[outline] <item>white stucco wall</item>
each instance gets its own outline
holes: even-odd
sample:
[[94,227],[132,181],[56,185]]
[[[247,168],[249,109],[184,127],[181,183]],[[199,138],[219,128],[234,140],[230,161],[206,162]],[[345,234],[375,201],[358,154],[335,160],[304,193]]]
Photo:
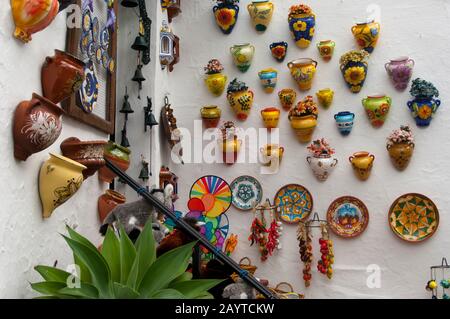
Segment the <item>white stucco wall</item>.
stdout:
[[[318,71],[310,95],[322,88],[330,87],[335,90],[335,102],[329,110],[320,109],[319,122],[314,138],[326,137],[336,149],[340,162],[328,181],[320,183],[316,180],[306,162],[306,146],[297,142],[284,112],[280,121],[280,143],[287,149],[278,175],[259,175],[259,164],[239,164],[229,167],[219,164],[208,165],[192,164],[173,166],[180,179],[180,199],[177,203],[177,209],[185,211],[190,187],[197,178],[209,174],[220,175],[229,182],[238,176],[247,174],[255,176],[263,185],[264,195],[272,200],[278,189],[288,183],[302,184],[310,190],[314,199],[314,209],[323,218],[330,203],[341,195],[353,195],[364,201],[370,212],[369,226],[361,237],[351,240],[344,240],[333,236],[335,243],[335,276],[331,281],[318,274],[314,265],[312,286],[306,290],[301,277],[302,265],[299,258],[296,226],[284,225],[284,233],[281,239],[284,248],[263,264],[259,263],[258,247],[250,247],[247,239],[253,214],[240,212],[233,208],[228,211],[232,232],[239,235],[239,245],[233,256],[237,261],[244,256],[249,256],[259,267],[256,275],[270,280],[273,285],[284,280],[292,283],[297,291],[305,293],[307,298],[430,298],[424,287],[429,278],[429,266],[440,263],[442,256],[449,256],[449,220],[447,208],[450,203],[447,192],[450,184],[448,155],[450,151],[450,143],[447,137],[449,114],[447,110],[450,81],[447,76],[450,63],[445,54],[450,48],[450,37],[446,27],[449,22],[450,5],[444,0],[421,1],[417,0],[377,1],[346,0],[302,1],[312,7],[317,16],[316,33],[313,42],[326,39],[336,40],[336,51],[333,59],[328,64],[321,60],[314,45],[305,50],[298,49],[290,38],[287,21],[288,7],[300,1],[274,1],[276,8],[272,23],[264,34],[259,34],[252,28],[246,7],[250,0],[241,1],[240,17],[233,33],[227,36],[222,34],[213,21],[212,1],[190,0],[181,2],[183,13],[173,21],[173,30],[181,39],[181,61],[169,76],[172,103],[180,126],[193,130],[193,121],[200,119],[199,110],[203,105],[216,104],[222,108],[224,120],[236,120],[224,95],[216,99],[208,92],[203,82],[203,66],[212,58],[218,58],[224,65],[230,81],[235,77],[246,82],[255,93],[256,98],[251,115],[247,121],[239,124],[243,127],[263,127],[259,111],[265,106],[279,105],[276,93],[269,95],[262,91],[257,75],[258,71],[269,66],[280,70],[278,88],[295,87],[285,63],[279,65],[271,56],[267,45],[276,41],[287,41],[290,45],[286,62],[301,57],[310,57],[319,61]],[[405,104],[410,98],[408,91],[397,93],[389,81],[383,66],[388,60],[402,55],[408,55],[416,60],[414,76],[424,78],[434,83],[441,92],[442,106],[429,128],[418,129]],[[429,196],[440,209],[440,226],[434,237],[422,244],[412,245],[398,239],[391,231],[386,220],[390,205],[398,196],[409,192],[418,192]],[[350,94],[338,69],[339,57],[356,46],[350,30],[355,18],[365,17],[370,6],[380,9],[381,35],[380,41],[369,61],[369,74],[361,94]],[[390,132],[402,124],[410,124],[416,136],[416,149],[410,167],[400,174],[392,165],[385,147],[385,139]],[[380,129],[372,128],[361,105],[361,98],[376,92],[386,93],[393,98],[393,105],[387,123]],[[371,178],[366,182],[357,181],[347,158],[353,153],[361,150],[368,150],[377,156]],[[233,65],[229,50],[231,45],[251,42],[257,48],[253,64],[248,73],[242,74]],[[356,113],[356,123],[350,137],[342,138],[335,127],[333,115],[345,109]],[[369,289],[366,284],[369,273],[365,269],[371,264],[377,264],[381,269],[381,288]],[[298,92],[301,99],[307,94]],[[320,255],[316,248],[315,257]]]

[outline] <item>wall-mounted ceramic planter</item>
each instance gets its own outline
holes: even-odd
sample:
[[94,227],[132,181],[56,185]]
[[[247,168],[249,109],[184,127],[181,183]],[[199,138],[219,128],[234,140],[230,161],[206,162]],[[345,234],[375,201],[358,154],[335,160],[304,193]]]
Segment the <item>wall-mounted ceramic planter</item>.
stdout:
[[120,193],[113,190],[107,189],[105,193],[98,198],[98,209],[99,219],[102,224],[104,220],[113,209],[119,205],[124,204],[126,201],[126,197]]
[[289,119],[291,126],[294,130],[298,139],[302,143],[307,143],[312,140],[312,136],[317,125],[317,117],[313,115],[308,115],[304,116],[295,116],[289,117]]
[[224,34],[230,34],[233,30],[237,22],[239,14],[239,5],[223,2],[219,3],[213,7],[213,10],[216,23],[220,29]]
[[276,168],[278,168],[281,163],[285,151],[284,147],[280,146],[277,144],[269,144],[262,147],[261,146],[260,150],[262,158],[262,165],[265,166],[271,166],[276,163]]
[[217,74],[210,74],[206,75],[205,82],[206,85],[208,89],[213,95],[218,96],[222,95],[223,92],[226,86],[227,80],[227,76],[220,73],[215,73]]
[[261,114],[264,124],[266,128],[270,129],[278,127],[278,125],[280,117],[280,109],[279,109],[275,107],[268,107],[262,110],[261,109]]
[[407,57],[398,57],[400,58],[393,59],[389,62],[385,64],[385,68],[394,86],[397,90],[401,91],[405,90],[408,86],[412,76],[415,64],[414,60]]
[[344,112],[340,112],[334,115],[335,120],[337,124],[338,129],[341,134],[341,135],[346,136],[350,134],[352,130],[354,124],[355,114],[351,112],[345,111]]
[[286,56],[288,47],[288,43],[284,42],[275,42],[269,45],[271,46],[269,46],[272,56],[279,62],[283,62]]
[[329,155],[325,155],[327,156],[309,156],[307,157],[307,161],[315,176],[319,181],[326,181],[331,173],[334,169],[338,163],[338,159]]
[[200,113],[204,124],[206,128],[213,128],[217,127],[221,117],[221,110],[218,106],[212,105],[208,106],[206,106],[201,109]]
[[372,21],[366,22],[358,23],[352,27],[351,31],[357,42],[360,47],[369,53],[372,53],[378,41],[380,32],[380,23]]
[[355,174],[359,179],[363,181],[367,180],[370,176],[373,165],[374,159],[375,161],[375,156],[370,154],[371,153],[367,152],[362,151],[360,152],[354,153],[349,159],[350,163],[351,163],[354,170]]
[[219,147],[221,148],[223,157],[223,162],[227,165],[232,165],[236,163],[237,161],[238,155],[242,144],[242,140],[238,139],[236,135],[233,139],[223,139],[219,141]]
[[317,46],[319,53],[323,60],[327,61],[331,60],[332,57],[334,53],[335,46],[335,42],[331,40],[325,40],[317,43]]
[[331,105],[333,101],[334,95],[334,91],[328,88],[320,90],[317,93],[316,91],[316,96],[320,104],[325,108],[329,108]]
[[245,44],[235,45],[230,48],[230,52],[233,58],[234,63],[237,68],[242,72],[247,72],[251,65],[255,52],[255,47],[252,45],[248,43]]
[[367,97],[362,100],[362,104],[366,111],[366,113],[372,125],[377,128],[381,127],[384,123],[388,115],[392,102],[392,98],[382,94],[377,95],[372,95]]
[[295,12],[291,9],[289,13],[288,20],[290,30],[293,38],[299,48],[307,48],[310,44],[314,35],[315,31],[316,18],[310,7],[304,6],[303,10]]
[[252,23],[256,30],[256,31],[263,32],[267,29],[272,19],[273,14],[275,7],[273,3],[268,0],[255,0],[247,6],[248,10]]
[[261,84],[265,92],[270,94],[274,92],[278,79],[278,72],[277,70],[272,68],[261,70],[258,74]]
[[311,89],[313,79],[316,72],[318,62],[308,58],[303,58],[292,61],[288,63],[288,67],[292,76],[296,82],[300,90],[305,91]]
[[[114,164],[121,170],[125,172],[129,168],[130,164],[130,156],[131,152],[129,149],[112,142],[108,142],[104,148],[104,158],[110,160]],[[109,169],[105,165],[99,169],[98,174],[99,180],[108,183],[112,183],[116,175]]]
[[294,105],[296,101],[297,95],[296,91],[292,89],[284,89],[280,91],[279,91],[278,95],[279,97],[280,103],[283,108],[283,109],[287,110],[291,109]]

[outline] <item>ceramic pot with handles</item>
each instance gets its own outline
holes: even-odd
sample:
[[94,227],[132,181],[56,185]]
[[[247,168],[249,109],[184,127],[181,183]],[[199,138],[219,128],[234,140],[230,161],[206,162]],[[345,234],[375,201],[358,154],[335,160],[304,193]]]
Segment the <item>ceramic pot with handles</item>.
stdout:
[[389,113],[390,108],[392,104],[392,98],[383,94],[376,94],[374,95],[368,96],[362,100],[362,104],[366,111],[366,113],[372,125],[377,128],[381,127],[384,123]]
[[306,158],[309,165],[313,172],[313,173],[319,181],[326,181],[331,173],[334,169],[338,163],[338,159],[329,155],[326,155],[322,156],[318,156],[320,157],[313,156],[309,156]]
[[[285,149],[281,146],[277,144],[268,144],[263,147],[260,148],[260,152],[262,156],[262,165],[270,167],[273,163],[279,165],[284,155]],[[277,163],[272,162],[276,159]]]
[[373,20],[369,22],[365,21],[357,23],[353,26],[351,30],[359,46],[363,49],[369,53],[372,53],[378,41],[380,33],[380,24]]
[[279,109],[275,107],[268,107],[262,110],[261,109],[261,114],[264,124],[266,128],[270,129],[278,127],[278,125],[280,117],[280,109]]
[[309,47],[315,32],[316,18],[315,14],[308,8],[311,13],[305,13],[297,14],[293,12],[289,12],[288,21],[291,34],[296,44],[300,48],[305,48]]
[[[125,172],[129,168],[130,164],[130,156],[131,152],[129,149],[110,141],[105,145],[104,150],[104,158],[110,160],[114,164],[121,170]],[[103,165],[98,172],[98,176],[99,180],[108,183],[112,183],[116,175],[110,169]]]
[[351,112],[345,111],[344,112],[340,112],[334,115],[335,120],[339,131],[341,135],[346,136],[350,134],[352,130],[354,124],[355,114]]
[[385,64],[385,68],[395,88],[400,91],[404,91],[408,86],[413,74],[413,69],[415,65],[415,61],[407,57],[398,57],[400,58],[393,59],[389,62]]
[[317,125],[317,117],[314,115],[307,115],[303,116],[296,116],[288,117],[292,128],[293,128],[298,139],[302,143],[307,143],[312,140],[312,136]]
[[290,110],[294,105],[296,101],[297,95],[296,91],[292,89],[284,89],[280,91],[279,90],[278,94],[281,106],[282,106],[284,110]]
[[263,32],[266,30],[272,19],[273,14],[275,7],[273,3],[268,0],[254,0],[247,6],[248,10],[252,23],[256,30],[256,31]]
[[248,43],[244,43],[246,44],[241,44],[232,46],[230,49],[231,54],[235,65],[240,71],[244,73],[247,72],[251,65],[255,52],[255,47]]
[[440,99],[434,99],[433,97],[421,96],[417,96],[412,101],[408,101],[407,105],[410,110],[412,115],[416,121],[416,125],[420,127],[425,127],[429,126],[431,122],[441,103]]
[[244,91],[230,92],[227,94],[227,98],[230,105],[234,111],[238,119],[244,122],[248,117],[252,108],[254,99],[254,95],[253,91],[249,90],[242,90]]
[[325,108],[329,108],[331,105],[333,101],[334,95],[334,91],[329,88],[325,88],[327,89],[318,90],[320,91],[316,92],[316,96],[320,104]]
[[323,60],[327,61],[331,60],[332,57],[334,53],[335,46],[335,42],[331,40],[325,40],[317,43],[317,46],[319,53]]
[[126,201],[126,197],[120,193],[116,191],[108,189],[105,193],[98,198],[98,212],[100,221],[103,225],[104,220],[113,209],[119,205],[124,204]]
[[357,152],[355,153],[351,156],[349,158],[350,163],[351,163],[354,170],[355,174],[360,180],[365,181],[370,177],[371,172],[375,158],[376,157],[368,152],[362,151],[361,152]]
[[397,169],[401,171],[407,168],[412,157],[414,151],[415,145],[414,143],[394,143],[391,145],[387,144],[387,149],[393,164]]
[[220,29],[224,34],[230,34],[233,30],[237,22],[239,15],[239,6],[235,4],[225,2],[221,2],[213,7],[213,11],[216,23]]
[[273,93],[274,90],[276,86],[278,79],[278,72],[277,70],[272,68],[268,68],[268,69],[261,70],[258,74],[261,84],[263,88],[266,93]]
[[292,61],[288,63],[288,67],[292,76],[296,82],[300,90],[305,91],[311,89],[313,79],[317,69],[318,62],[308,58],[303,58]]
[[208,74],[205,79],[205,83],[208,89],[213,95],[218,96],[222,95],[223,92],[226,86],[227,80],[227,76],[220,73],[215,73],[213,74]]
[[279,62],[283,62],[286,56],[288,47],[288,43],[283,41],[281,42],[276,42],[272,43],[269,47],[271,51],[272,56]]
[[221,110],[218,106],[212,105],[208,106],[206,106],[202,108],[200,112],[203,122],[204,123],[206,128],[213,128],[217,127],[221,117]]

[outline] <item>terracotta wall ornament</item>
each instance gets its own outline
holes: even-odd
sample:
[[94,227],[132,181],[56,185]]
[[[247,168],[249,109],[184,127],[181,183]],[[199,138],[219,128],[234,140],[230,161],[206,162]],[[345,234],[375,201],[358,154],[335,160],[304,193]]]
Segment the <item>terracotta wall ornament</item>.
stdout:
[[220,61],[216,59],[213,59],[208,62],[208,65],[204,68],[206,75],[205,79],[205,83],[208,89],[213,95],[218,96],[222,95],[226,85],[227,81],[227,76],[221,73],[224,69],[224,68]]
[[309,58],[301,58],[288,63],[288,67],[293,78],[296,82],[298,86],[301,91],[306,91],[311,89],[312,84],[317,68],[318,62],[313,60]]
[[408,102],[407,104],[416,122],[417,126],[422,127],[426,127],[430,125],[431,121],[438,109],[441,103],[440,99],[435,99],[439,96],[439,92],[434,85],[430,82],[418,78],[413,81],[410,93],[414,98],[413,100]]
[[98,198],[98,209],[99,219],[102,224],[104,220],[113,209],[119,205],[124,204],[126,201],[126,197],[120,193],[113,190],[108,189],[107,191]]
[[297,94],[295,90],[291,89],[282,89],[282,90],[278,92],[278,94],[281,106],[283,107],[283,109],[287,111],[290,110],[295,103],[296,102]]
[[213,7],[213,11],[216,23],[220,29],[224,34],[230,34],[233,30],[237,22],[239,14],[239,0],[216,0],[217,4]]
[[306,158],[308,163],[317,179],[320,181],[326,181],[331,173],[338,163],[338,159],[332,155],[336,152],[333,148],[331,148],[327,140],[323,139],[313,141],[311,145],[308,146],[308,151],[309,149],[311,155]]
[[361,151],[355,153],[351,156],[350,156],[349,160],[353,167],[355,174],[359,179],[363,181],[367,180],[370,176],[373,165],[374,159],[375,161],[375,156],[369,153],[370,152]]
[[353,26],[351,30],[359,46],[363,49],[369,53],[372,53],[378,41],[380,32],[380,24],[371,19],[370,21],[364,21],[360,22]]
[[161,120],[166,138],[172,152],[174,152],[174,155],[178,156],[181,162],[184,163],[182,159],[183,154],[183,150],[181,146],[181,141],[182,137],[181,132],[177,125],[177,120],[173,113],[174,111],[170,104],[167,95],[165,98],[165,104],[161,110]]
[[265,127],[270,130],[270,129],[278,127],[278,125],[280,117],[280,109],[279,109],[275,107],[268,107],[261,110],[261,114]]
[[394,130],[388,137],[386,146],[390,157],[395,167],[400,170],[404,170],[408,165],[413,154],[415,146],[414,141],[414,137],[410,128],[406,125],[407,126],[402,126],[398,129]]
[[383,94],[376,94],[365,97],[362,101],[362,104],[366,111],[366,113],[373,127],[379,128],[383,125],[389,113],[391,107],[392,101],[391,97],[387,96]]
[[283,62],[286,56],[288,47],[288,43],[283,41],[279,42],[277,42],[271,43],[269,47],[271,51],[271,53],[274,59],[276,59],[279,63]]
[[272,19],[273,14],[275,7],[273,3],[268,0],[255,0],[248,4],[247,8],[253,25],[255,27],[256,31],[263,32],[267,29]]
[[317,92],[316,91],[316,96],[320,104],[325,108],[329,108],[333,102],[334,96],[334,92],[333,90],[329,88],[324,88],[326,89],[322,89]]
[[213,128],[217,127],[221,117],[221,110],[218,106],[212,105],[208,106],[204,106],[200,111],[203,122],[206,128]]
[[245,44],[241,44],[235,45],[230,48],[230,52],[233,58],[233,61],[235,65],[240,71],[244,73],[247,72],[251,65],[255,52],[255,47],[249,43],[243,43]]
[[65,111],[49,100],[33,92],[31,101],[22,101],[17,107],[14,116],[13,130],[14,142],[14,156],[19,160],[25,161],[31,155],[46,149],[54,143],[60,135],[62,128],[61,118]]
[[389,62],[385,64],[385,68],[394,86],[397,90],[402,91],[407,88],[413,73],[413,69],[415,65],[415,61],[408,57],[398,57],[400,58],[393,59]]
[[[104,147],[104,158],[109,160],[123,171],[125,171],[129,168],[130,164],[130,157],[131,151],[127,148],[121,146],[115,143],[110,141]],[[99,180],[108,183],[112,183],[116,175],[109,169],[105,165],[98,170],[98,176]]]
[[320,55],[324,61],[330,61],[334,53],[335,46],[335,42],[331,40],[324,40],[317,43],[317,47]]
[[367,76],[368,66],[367,60],[369,55],[366,51],[362,50],[353,50],[348,52],[341,56],[340,61],[340,68],[345,81],[351,92],[356,93],[360,92],[365,82]]
[[253,91],[249,90],[244,82],[239,81],[235,78],[229,85],[227,91],[227,99],[231,107],[234,111],[236,115],[239,120],[243,121],[247,119],[250,113],[251,109],[253,105],[254,95]]
[[302,4],[298,5],[294,5],[290,7],[288,18],[289,27],[291,32],[291,34],[296,43],[298,47],[303,48],[307,48],[310,44],[314,35],[315,31],[316,17],[312,10],[309,6]]
[[347,111],[343,111],[336,114],[334,116],[339,132],[344,136],[348,136],[351,132],[354,124],[355,114],[351,112]]
[[313,96],[307,96],[294,107],[289,111],[289,119],[291,126],[294,130],[296,134],[299,141],[303,143],[307,143],[311,141],[313,133],[317,125],[318,111],[317,105],[313,100]]

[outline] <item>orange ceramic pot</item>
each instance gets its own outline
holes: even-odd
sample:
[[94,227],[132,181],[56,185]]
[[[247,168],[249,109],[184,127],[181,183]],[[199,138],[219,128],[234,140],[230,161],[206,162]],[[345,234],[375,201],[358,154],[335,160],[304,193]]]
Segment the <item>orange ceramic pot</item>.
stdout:
[[99,197],[98,202],[98,212],[101,223],[103,223],[104,220],[113,209],[117,206],[125,203],[126,201],[126,197],[120,193],[113,190],[108,189],[104,194]]
[[[109,160],[119,168],[120,170],[125,171],[129,168],[130,164],[130,155],[131,151],[128,149],[110,141],[104,148],[104,158]],[[112,183],[116,175],[109,169],[105,165],[99,169],[98,177],[100,181],[108,183]]]
[[270,129],[278,127],[278,124],[280,116],[280,109],[279,109],[275,107],[268,107],[262,110],[261,111],[261,115],[266,128]]
[[376,157],[368,152],[362,151],[360,152],[355,153],[351,156],[350,156],[349,160],[353,167],[355,174],[359,179],[363,181],[367,180],[370,176],[374,161]]

